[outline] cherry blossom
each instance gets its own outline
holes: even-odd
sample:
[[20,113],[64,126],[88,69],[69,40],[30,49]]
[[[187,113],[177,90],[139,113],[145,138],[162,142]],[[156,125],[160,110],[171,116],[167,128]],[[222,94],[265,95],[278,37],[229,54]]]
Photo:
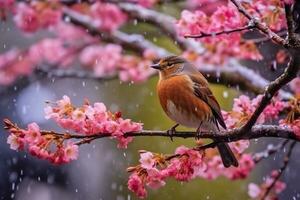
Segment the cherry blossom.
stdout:
[[116,5],[108,3],[96,2],[90,8],[90,14],[94,19],[95,24],[101,29],[108,31],[112,31],[115,30],[124,23],[126,22],[127,18],[127,17]]

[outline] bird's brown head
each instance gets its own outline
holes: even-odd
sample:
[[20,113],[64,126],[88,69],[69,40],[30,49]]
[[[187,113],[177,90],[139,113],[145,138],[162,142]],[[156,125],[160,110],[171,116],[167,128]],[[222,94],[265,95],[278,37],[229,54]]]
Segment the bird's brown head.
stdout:
[[183,71],[184,64],[187,62],[186,60],[178,56],[169,56],[164,58],[163,58],[157,63],[150,66],[153,68],[159,70],[159,73],[161,78],[165,78],[171,76],[171,75],[175,75]]

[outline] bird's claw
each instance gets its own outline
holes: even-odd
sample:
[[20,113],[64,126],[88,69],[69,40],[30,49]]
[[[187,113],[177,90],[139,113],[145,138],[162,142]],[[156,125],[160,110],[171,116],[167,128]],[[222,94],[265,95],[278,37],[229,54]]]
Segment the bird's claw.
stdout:
[[176,125],[171,128],[172,129],[167,130],[167,134],[168,134],[172,142],[173,142],[173,136],[176,132],[176,127],[180,124],[176,124]]
[[201,129],[202,121],[199,125],[199,126],[196,131],[195,136],[195,140],[199,140],[200,138],[201,133]]
[[199,140],[200,138],[201,132],[200,131],[196,131],[195,136],[195,140]]

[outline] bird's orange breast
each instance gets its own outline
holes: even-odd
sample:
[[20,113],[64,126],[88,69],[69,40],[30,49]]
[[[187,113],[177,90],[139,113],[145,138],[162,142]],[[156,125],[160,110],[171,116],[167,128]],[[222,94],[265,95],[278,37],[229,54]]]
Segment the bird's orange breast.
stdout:
[[157,90],[160,102],[164,110],[169,117],[176,122],[185,126],[191,127],[195,127],[199,126],[200,122],[210,119],[212,115],[212,111],[208,105],[194,94],[193,83],[191,79],[190,79],[188,75],[177,75],[169,78],[160,80],[157,86]]

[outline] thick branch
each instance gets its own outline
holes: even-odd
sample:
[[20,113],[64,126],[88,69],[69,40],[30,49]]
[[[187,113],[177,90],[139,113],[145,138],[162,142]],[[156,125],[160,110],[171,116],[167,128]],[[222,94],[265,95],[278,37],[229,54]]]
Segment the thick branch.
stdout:
[[243,131],[246,132],[255,124],[258,118],[265,108],[270,102],[273,96],[284,86],[296,77],[299,70],[300,64],[300,59],[298,55],[297,55],[299,51],[295,50],[291,50],[292,56],[287,68],[286,69],[283,74],[269,84],[265,91],[260,103],[248,121],[242,128]]
[[293,15],[292,14],[291,5],[285,4],[284,6],[285,8],[285,12],[287,24],[288,30],[288,35],[287,35],[289,43],[293,45],[296,45],[297,41],[294,31],[295,30],[294,27]]

